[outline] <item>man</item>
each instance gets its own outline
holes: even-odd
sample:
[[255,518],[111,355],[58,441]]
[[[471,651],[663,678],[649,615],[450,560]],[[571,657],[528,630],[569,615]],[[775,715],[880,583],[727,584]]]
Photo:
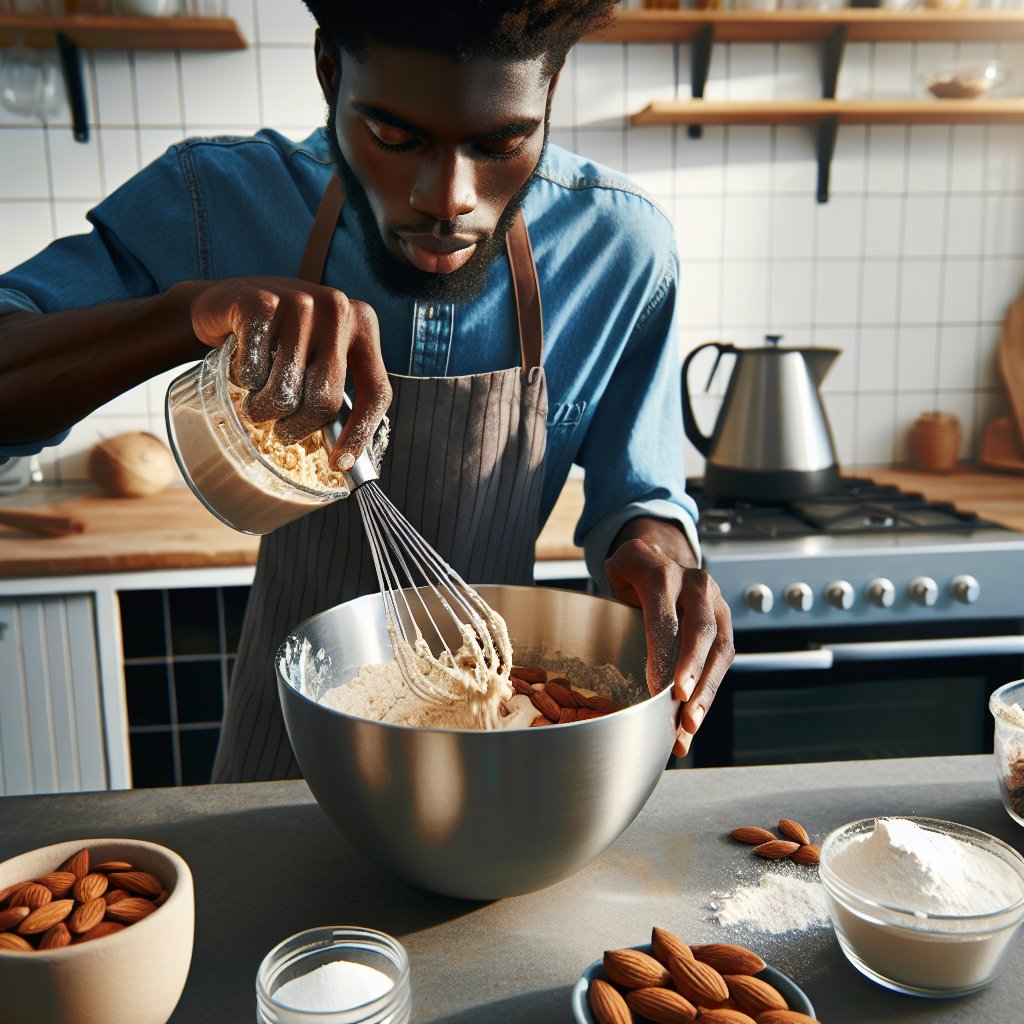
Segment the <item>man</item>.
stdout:
[[[331,457],[335,466],[349,468],[389,407],[394,431],[381,486],[469,582],[530,582],[534,541],[574,461],[586,469],[586,506],[577,530],[593,577],[618,597],[643,608],[648,638],[648,682],[654,691],[672,682],[684,702],[675,752],[685,753],[733,656],[730,611],[698,560],[692,501],[684,494],[677,346],[673,326],[677,268],[671,225],[634,184],[545,142],[552,98],[568,48],[615,7],[611,0],[456,0],[443,8],[417,2],[306,0],[317,22],[315,68],[329,108],[327,128],[297,145],[270,131],[248,139],[190,140],[175,147],[93,210],[91,235],[60,240],[0,280],[0,439],[9,446],[54,443],[71,423],[137,382],[236,338],[232,377],[248,390],[247,413],[291,441],[336,418],[347,381],[354,387],[354,407]],[[277,705],[273,655],[287,630],[314,612],[377,588],[356,509],[341,501],[263,539],[214,773],[216,780],[274,778],[298,773]]]

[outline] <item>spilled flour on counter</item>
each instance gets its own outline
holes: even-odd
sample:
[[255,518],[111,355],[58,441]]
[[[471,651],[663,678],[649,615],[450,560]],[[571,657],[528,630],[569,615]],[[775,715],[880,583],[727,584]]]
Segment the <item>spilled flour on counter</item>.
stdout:
[[729,893],[717,894],[709,907],[716,922],[724,926],[743,926],[754,931],[776,934],[803,930],[829,924],[830,920],[823,887],[817,879],[811,880],[775,870],[764,873],[755,883],[738,886]]

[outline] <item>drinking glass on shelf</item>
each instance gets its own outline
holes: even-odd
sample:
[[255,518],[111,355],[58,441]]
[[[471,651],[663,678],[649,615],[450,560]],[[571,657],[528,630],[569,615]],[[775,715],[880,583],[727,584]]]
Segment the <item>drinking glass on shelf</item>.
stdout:
[[225,5],[224,0],[186,0],[186,12],[189,16],[196,17],[225,17]]

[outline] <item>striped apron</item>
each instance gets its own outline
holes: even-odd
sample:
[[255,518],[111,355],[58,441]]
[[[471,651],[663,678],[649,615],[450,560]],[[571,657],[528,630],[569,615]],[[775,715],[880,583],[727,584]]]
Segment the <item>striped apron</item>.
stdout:
[[[546,441],[547,393],[542,365],[543,334],[539,284],[525,221],[521,211],[507,234],[506,247],[511,268],[522,358],[521,366],[458,378],[389,375],[395,393],[390,407],[391,439],[380,472],[380,487],[433,547],[470,583],[532,584]],[[343,499],[284,526],[262,538],[254,580],[242,628],[213,775],[214,783],[299,777],[300,773],[287,736],[277,694],[275,653],[288,631],[305,619],[332,606],[379,590],[372,559],[356,502]],[[319,283],[345,196],[336,176],[325,190],[308,239],[298,277]]]

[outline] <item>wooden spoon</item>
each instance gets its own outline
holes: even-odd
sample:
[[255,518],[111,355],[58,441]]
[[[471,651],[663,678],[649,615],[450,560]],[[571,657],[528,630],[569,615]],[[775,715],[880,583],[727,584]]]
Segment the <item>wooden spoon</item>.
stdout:
[[20,509],[0,508],[0,525],[8,526],[26,532],[46,536],[64,536],[83,532],[85,528],[85,521],[73,516],[28,509]]

